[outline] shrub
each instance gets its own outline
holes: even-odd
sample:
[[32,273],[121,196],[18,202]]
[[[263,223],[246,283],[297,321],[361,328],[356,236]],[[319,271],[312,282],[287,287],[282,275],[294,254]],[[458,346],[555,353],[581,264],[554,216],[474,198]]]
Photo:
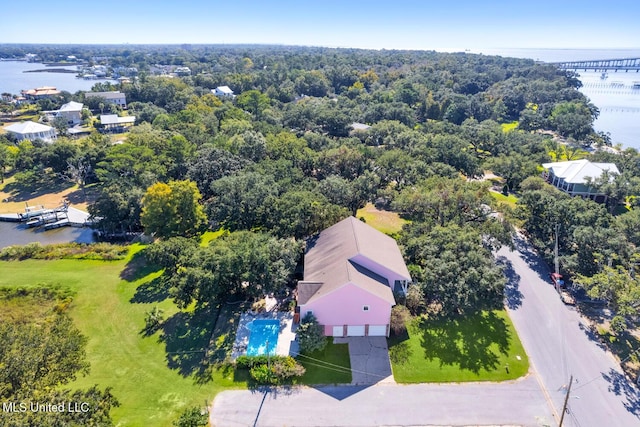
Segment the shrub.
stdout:
[[235,360],[236,369],[249,369],[251,378],[259,384],[272,385],[277,385],[282,384],[288,381],[292,378],[303,376],[306,369],[293,358],[289,356],[271,356],[261,355],[259,356],[240,356]]
[[413,315],[418,315],[424,312],[426,307],[424,294],[421,288],[417,285],[413,285],[408,288],[405,305]]
[[155,332],[164,320],[164,311],[156,306],[154,306],[152,310],[145,312],[145,328],[147,332],[151,333]]
[[411,315],[407,307],[401,305],[397,305],[392,308],[391,312],[390,321],[390,327],[393,334],[398,336],[406,333],[407,329],[407,324],[411,319]]
[[322,326],[318,323],[316,318],[311,314],[307,314],[302,321],[297,330],[297,337],[301,352],[305,353],[309,353],[323,350],[327,343],[327,339],[324,333]]
[[206,413],[207,412],[203,413],[200,408],[196,407],[192,407],[184,410],[181,415],[179,419],[173,422],[174,427],[199,427],[208,425],[208,417]]
[[128,254],[128,248],[125,246],[115,245],[107,243],[84,244],[76,243],[69,243],[46,245],[44,246],[37,242],[19,246],[10,246],[0,250],[0,259],[5,260],[46,259],[63,259],[67,258],[76,259],[105,260],[105,261],[122,259]]

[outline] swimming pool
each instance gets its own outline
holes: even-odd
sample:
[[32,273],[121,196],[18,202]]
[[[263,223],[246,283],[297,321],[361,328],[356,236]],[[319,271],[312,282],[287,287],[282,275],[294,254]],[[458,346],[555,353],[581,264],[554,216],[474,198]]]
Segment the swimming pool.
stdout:
[[275,355],[276,351],[280,325],[280,321],[275,319],[256,319],[246,325],[246,326],[250,331],[249,341],[247,347],[246,356],[268,355]]

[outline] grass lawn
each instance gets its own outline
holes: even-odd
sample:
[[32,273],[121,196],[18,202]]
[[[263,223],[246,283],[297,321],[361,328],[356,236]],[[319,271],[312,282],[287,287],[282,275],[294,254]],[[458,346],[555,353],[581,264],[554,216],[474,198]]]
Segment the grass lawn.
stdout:
[[458,319],[435,320],[415,319],[408,329],[408,335],[403,337],[392,337],[389,341],[390,356],[395,380],[400,383],[445,382],[490,381],[500,381],[518,378],[526,374],[529,367],[528,359],[506,310],[497,310],[478,313]]
[[[121,406],[112,410],[112,416],[117,426],[170,426],[184,408],[193,405],[202,406],[212,400],[219,391],[229,388],[245,388],[247,383],[233,381],[233,372],[214,372],[212,381],[203,381],[197,374],[202,364],[204,352],[211,337],[215,313],[179,313],[172,301],[167,298],[166,291],[157,286],[160,273],[138,268],[131,269],[131,254],[128,260],[110,262],[82,260],[35,260],[0,262],[0,286],[10,287],[60,284],[76,293],[69,310],[75,324],[88,339],[87,356],[92,369],[88,376],[79,378],[69,386],[75,388],[86,388],[97,383],[102,388],[110,386]],[[144,333],[145,313],[156,305],[164,311],[166,321],[162,331],[148,336]],[[133,245],[132,255],[142,247]]]
[[331,384],[350,383],[352,379],[351,372],[348,344],[334,344],[331,337],[324,350],[299,356],[298,361],[305,367],[306,371],[305,375],[297,382],[300,384],[310,385],[325,384]]
[[395,212],[378,210],[373,204],[369,203],[365,207],[358,210],[356,215],[357,219],[363,217],[368,225],[386,234],[394,234],[400,232],[403,226],[408,220],[403,219]]
[[497,201],[498,202],[503,203],[511,207],[511,208],[515,208],[516,207],[516,203],[518,199],[515,195],[511,194],[507,196],[501,193],[493,191],[490,191],[489,193],[493,199]]

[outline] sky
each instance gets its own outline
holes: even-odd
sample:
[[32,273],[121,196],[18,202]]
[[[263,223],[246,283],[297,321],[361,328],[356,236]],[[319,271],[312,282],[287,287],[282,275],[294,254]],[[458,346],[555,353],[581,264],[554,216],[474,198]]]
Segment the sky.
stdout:
[[640,48],[640,1],[636,0],[494,0],[397,0],[391,1],[369,0],[319,0],[315,1],[269,0],[185,0],[179,1],[157,0],[139,0],[96,2],[73,0],[30,0],[26,2],[12,1],[3,6],[0,28],[0,43],[145,44],[274,44],[381,49],[455,50],[493,48]]

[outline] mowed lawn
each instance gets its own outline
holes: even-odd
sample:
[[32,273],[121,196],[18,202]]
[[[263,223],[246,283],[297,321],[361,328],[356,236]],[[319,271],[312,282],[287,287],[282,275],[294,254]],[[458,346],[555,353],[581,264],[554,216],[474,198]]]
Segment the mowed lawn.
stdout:
[[511,321],[505,309],[474,314],[456,319],[441,319],[437,320],[415,319],[408,329],[408,335],[401,337],[392,337],[389,341],[390,356],[395,380],[400,383],[445,382],[489,381],[501,381],[518,378],[526,374],[529,367],[528,359]]
[[[209,324],[198,319],[198,328],[190,328],[187,316],[174,316],[171,328],[161,341],[159,332],[147,337],[143,332],[145,313],[155,305],[163,309],[167,320],[178,311],[174,304],[161,293],[153,292],[153,280],[160,272],[144,272],[125,281],[120,277],[127,264],[127,260],[113,262],[78,260],[27,260],[23,261],[0,262],[0,285],[10,287],[60,284],[77,292],[68,311],[77,326],[88,339],[87,354],[92,369],[88,376],[79,378],[69,387],[86,388],[97,383],[101,388],[110,387],[122,406],[112,410],[112,416],[117,426],[170,426],[184,408],[195,405],[201,407],[210,402],[218,391],[228,388],[246,387],[246,383],[234,383],[232,371],[225,377],[215,371],[213,381],[198,381],[192,367],[201,362],[203,353],[197,351],[209,343],[213,318]],[[145,293],[136,292],[136,288],[142,284]],[[197,330],[197,336],[189,336],[193,330]],[[133,251],[141,249],[134,246]]]
[[400,217],[398,213],[390,211],[379,210],[371,203],[367,203],[367,205],[357,211],[356,218],[364,218],[366,223],[379,231],[389,235],[401,232],[402,226],[408,221]]

